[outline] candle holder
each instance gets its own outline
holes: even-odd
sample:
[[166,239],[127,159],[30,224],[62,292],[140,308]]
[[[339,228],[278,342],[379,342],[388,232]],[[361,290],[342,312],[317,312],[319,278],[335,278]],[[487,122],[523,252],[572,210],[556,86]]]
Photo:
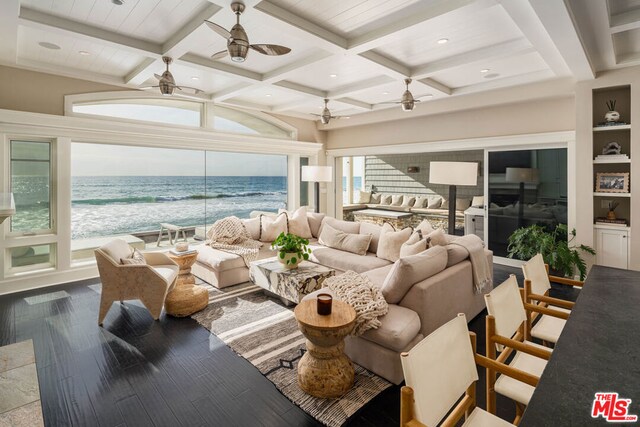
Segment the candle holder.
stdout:
[[320,315],[330,315],[332,311],[332,296],[326,293],[322,293],[317,295],[317,313]]

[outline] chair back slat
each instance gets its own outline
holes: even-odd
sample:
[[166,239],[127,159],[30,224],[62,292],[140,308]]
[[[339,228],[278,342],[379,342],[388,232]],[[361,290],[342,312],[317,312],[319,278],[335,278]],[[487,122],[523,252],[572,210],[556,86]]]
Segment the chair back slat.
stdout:
[[403,353],[401,358],[406,384],[414,390],[415,402],[415,416],[420,422],[429,426],[438,425],[471,384],[478,380],[476,367],[465,315],[460,313],[458,316],[433,332],[418,344],[408,353]]
[[521,266],[525,279],[530,280],[531,282],[531,292],[538,295],[544,295],[551,287],[548,275],[542,255],[539,253]]
[[520,293],[515,275],[511,275],[508,279],[494,289],[489,293],[484,295],[488,313],[495,318],[496,334],[509,338],[513,337],[523,323],[526,319],[526,311]]

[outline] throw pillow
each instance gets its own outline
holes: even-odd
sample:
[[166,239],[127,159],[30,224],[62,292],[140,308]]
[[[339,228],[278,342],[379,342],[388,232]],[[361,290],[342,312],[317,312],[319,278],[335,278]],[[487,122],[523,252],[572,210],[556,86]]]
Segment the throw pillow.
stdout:
[[303,206],[291,212],[284,211],[287,216],[288,220],[287,224],[288,232],[304,238],[308,239],[312,238],[312,234],[310,229],[306,206]]
[[428,200],[429,200],[427,207],[429,209],[436,209],[441,208],[441,207],[443,203],[443,198],[439,196],[429,196]]
[[457,198],[456,201],[456,210],[459,211],[464,211],[470,207],[472,202],[472,200],[468,198]]
[[403,197],[401,206],[404,207],[413,207],[416,199],[415,197],[411,196],[404,195]]
[[307,215],[310,229],[312,236],[316,238],[318,237],[322,222],[326,215],[323,213],[307,212]]
[[416,208],[424,208],[428,205],[429,197],[427,196],[418,196],[415,201],[413,207]]
[[390,224],[386,223],[382,227],[376,253],[377,257],[393,262],[397,261],[400,257],[400,251],[402,244],[408,240],[412,233],[412,229],[408,227],[397,232]]
[[365,222],[360,222],[360,234],[370,234],[372,237],[370,245],[368,251],[373,253],[377,253],[378,244],[382,226],[373,223]]
[[393,304],[397,304],[402,300],[413,285],[434,275],[445,269],[447,262],[447,250],[442,247],[435,247],[417,254],[401,258],[395,262],[388,274],[381,288],[383,295],[388,303]]
[[322,229],[318,242],[323,245],[328,247],[345,251],[360,255],[365,255],[370,244],[372,236],[368,234],[352,234],[343,232],[335,229],[326,223]]
[[286,213],[282,213],[274,218],[269,216],[261,215],[261,230],[260,241],[265,242],[272,242],[282,233],[288,233],[287,222],[287,217]]
[[253,240],[260,240],[261,225],[261,221],[260,216],[254,218],[248,219],[241,219],[250,235]]
[[126,265],[146,265],[147,263],[145,258],[143,254],[137,249],[133,249],[132,253],[131,253],[130,257],[121,259],[121,264]]
[[444,198],[442,198],[442,202],[440,206],[440,209],[444,209],[448,210],[449,208],[449,200]]
[[408,256],[417,254],[426,250],[427,248],[427,239],[423,238],[421,231],[415,231],[406,242],[401,245],[400,254],[400,259]]
[[380,204],[381,202],[381,194],[379,193],[371,193],[370,204]]
[[391,205],[392,200],[392,196],[387,194],[382,194],[380,197],[380,205]]
[[435,230],[430,222],[426,219],[425,219],[414,229],[421,231],[423,236],[426,236]]
[[326,223],[335,229],[342,231],[346,233],[358,234],[360,230],[360,223],[356,222],[340,220],[330,217],[325,217],[322,222],[319,232],[318,237],[322,233],[322,229]]
[[401,206],[402,204],[403,199],[403,195],[392,195],[391,206]]
[[358,195],[358,199],[357,199],[356,203],[363,204],[365,204],[370,203],[371,197],[371,192],[361,191],[360,191]]
[[428,242],[428,247],[430,248],[436,246],[445,246],[450,243],[445,232],[444,232],[442,228],[439,228],[424,236]]
[[483,207],[484,205],[484,197],[482,196],[474,196],[472,200],[471,205],[473,207]]

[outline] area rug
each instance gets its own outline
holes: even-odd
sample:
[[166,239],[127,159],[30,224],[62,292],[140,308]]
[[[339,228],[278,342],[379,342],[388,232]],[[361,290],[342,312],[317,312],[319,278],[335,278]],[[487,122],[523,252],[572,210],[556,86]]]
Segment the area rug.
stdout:
[[305,338],[299,330],[293,312],[293,307],[285,307],[279,300],[266,296],[261,288],[250,283],[246,283],[221,290],[208,286],[210,294],[209,306],[191,317],[217,336],[238,354],[248,360],[288,398],[306,412],[325,425],[332,427],[340,427],[351,416],[382,391],[391,386],[391,383],[355,364],[355,380],[354,387],[342,397],[335,399],[323,399],[310,396],[301,390],[297,383],[297,364],[305,351]]

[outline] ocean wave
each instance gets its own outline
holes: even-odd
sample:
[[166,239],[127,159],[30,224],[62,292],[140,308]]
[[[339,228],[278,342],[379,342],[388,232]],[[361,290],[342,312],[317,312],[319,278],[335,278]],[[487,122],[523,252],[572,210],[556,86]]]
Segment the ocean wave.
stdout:
[[166,196],[135,196],[129,197],[99,198],[72,200],[72,204],[77,205],[98,205],[121,204],[156,203],[172,202],[190,200],[202,200],[228,198],[265,196],[286,194],[286,191],[275,191],[271,192],[256,192],[234,193],[223,193],[211,195],[199,194],[172,197]]

